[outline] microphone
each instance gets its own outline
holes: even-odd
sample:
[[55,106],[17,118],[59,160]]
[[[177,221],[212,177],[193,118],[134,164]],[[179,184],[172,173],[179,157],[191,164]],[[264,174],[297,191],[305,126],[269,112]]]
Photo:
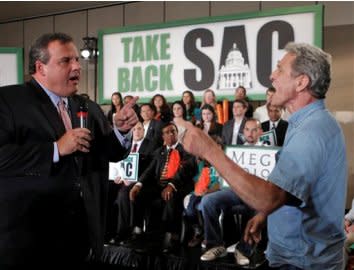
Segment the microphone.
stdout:
[[87,123],[88,111],[88,107],[86,102],[85,102],[81,104],[80,103],[79,110],[77,113],[77,117],[79,118],[80,128],[87,128]]

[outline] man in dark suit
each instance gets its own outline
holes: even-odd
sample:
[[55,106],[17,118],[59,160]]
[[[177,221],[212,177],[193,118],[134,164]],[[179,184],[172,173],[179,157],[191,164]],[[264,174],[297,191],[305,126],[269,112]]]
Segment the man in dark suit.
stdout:
[[[111,224],[116,225],[115,230],[116,235],[111,239],[110,243],[117,244],[128,239],[132,236],[132,229],[133,227],[131,215],[133,205],[130,203],[129,196],[129,192],[136,182],[131,182],[120,178],[114,180],[116,188],[112,188],[115,194],[115,201],[114,203],[117,207],[118,213],[113,208],[114,217],[111,217],[118,221],[114,222],[113,220],[107,221],[107,227]],[[132,130],[133,133],[133,137],[131,153],[139,153],[139,163],[138,176],[140,177],[151,161],[152,155],[156,148],[156,144],[147,138],[144,138],[144,125],[139,121]],[[135,223],[135,227],[133,231],[133,236],[141,234],[143,225],[143,216],[141,219]]]
[[229,145],[242,144],[244,143],[243,132],[244,126],[246,119],[245,114],[247,110],[247,105],[245,101],[243,100],[237,99],[233,102],[232,109],[233,118],[225,123],[223,126],[222,133],[222,139],[223,145]]
[[162,136],[161,134],[162,122],[159,120],[154,119],[154,118],[156,114],[156,108],[153,104],[149,103],[143,103],[140,107],[140,113],[141,117],[143,120],[144,129],[145,133],[144,137],[148,139],[154,143],[158,146],[162,146]]
[[268,115],[270,120],[266,121],[262,123],[262,130],[265,132],[272,130],[270,129],[275,129],[276,139],[276,145],[279,146],[283,146],[284,141],[286,132],[287,131],[288,123],[287,121],[281,119],[282,111],[283,111],[282,107],[273,105],[270,105],[268,102],[267,107]]
[[[131,108],[134,104],[136,99],[122,109],[114,119],[115,128],[113,131],[99,106],[94,102],[77,95],[81,69],[79,62],[79,55],[71,37],[61,33],[42,35],[31,48],[29,58],[29,71],[33,78],[27,84],[10,86],[0,88],[0,216],[0,269],[22,269],[26,266],[36,266],[36,269],[51,269],[55,266],[75,266],[83,263],[90,249],[98,257],[102,251],[103,243],[106,193],[108,185],[108,162],[121,160],[129,153],[131,142],[129,130],[137,123],[137,116]],[[87,128],[80,128],[80,122],[77,114],[84,102],[88,112]]]
[[[183,200],[186,195],[192,191],[194,186],[193,177],[196,173],[197,169],[196,159],[192,156],[185,152],[182,146],[178,141],[178,133],[176,125],[172,122],[165,123],[162,129],[162,133],[164,145],[155,151],[151,163],[139,178],[139,182],[134,185],[130,192],[130,199],[135,203],[134,212],[134,220],[139,219],[143,216],[147,205],[152,206],[156,206],[162,210],[162,229],[165,234],[165,244],[164,249],[167,251],[171,243],[178,239],[179,230],[181,225],[181,220],[183,208]],[[160,217],[158,221],[151,216],[152,222],[160,222]]]

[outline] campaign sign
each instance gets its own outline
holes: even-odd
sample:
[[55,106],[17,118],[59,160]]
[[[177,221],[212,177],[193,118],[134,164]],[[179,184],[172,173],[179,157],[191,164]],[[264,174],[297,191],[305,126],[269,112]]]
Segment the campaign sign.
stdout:
[[257,176],[262,178],[266,180],[273,169],[276,163],[276,153],[282,148],[278,147],[254,146],[237,145],[232,146],[227,146],[225,150],[226,155],[233,161],[249,173]]
[[113,180],[117,178],[118,177],[120,177],[125,180],[133,181],[137,181],[138,179],[139,156],[139,153],[131,153],[127,158],[119,162],[114,163],[112,162],[109,163],[109,180]]
[[271,130],[267,132],[263,132],[263,133],[259,138],[260,141],[267,145],[271,146],[275,146],[277,145],[275,129],[271,129]]
[[284,48],[288,42],[303,42],[322,47],[322,24],[323,5],[297,7],[223,16],[210,17],[148,25],[130,26],[114,29],[104,29],[99,31],[98,36],[99,53],[98,57],[99,71],[99,103],[104,104],[110,104],[111,93],[118,91],[125,95],[140,96],[139,102],[147,102],[157,93],[164,95],[169,102],[181,99],[182,92],[188,89],[193,92],[197,100],[201,100],[204,91],[209,88],[214,90],[219,100],[226,99],[233,100],[235,88],[242,85],[247,89],[248,96],[253,100],[265,100],[265,90],[271,85],[269,76],[285,52]]

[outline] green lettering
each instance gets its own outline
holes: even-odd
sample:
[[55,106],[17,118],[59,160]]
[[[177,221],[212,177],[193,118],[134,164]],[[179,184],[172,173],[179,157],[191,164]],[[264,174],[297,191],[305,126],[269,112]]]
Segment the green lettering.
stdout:
[[119,68],[118,71],[118,88],[120,92],[128,92],[130,90],[129,87],[130,83],[129,82],[129,73],[130,73],[128,68]]
[[173,87],[171,78],[171,74],[173,67],[172,63],[168,65],[161,65],[160,68],[160,90],[173,90]]
[[132,40],[132,38],[128,37],[130,38],[122,38],[121,41],[123,44],[124,58],[124,62],[129,62],[130,60],[130,52],[129,47]]
[[134,38],[133,47],[132,58],[132,62],[142,61],[146,60],[144,58],[144,50],[142,38],[143,37],[139,36]]
[[146,59],[147,61],[154,60],[159,60],[158,50],[158,46],[157,46],[159,35],[154,35],[152,36],[147,36],[146,39]]
[[143,79],[141,67],[134,67],[133,70],[131,82],[131,90],[134,91],[143,91]]
[[168,51],[168,50],[170,47],[169,41],[170,35],[171,34],[167,33],[165,34],[161,34],[160,39],[160,59],[162,60],[166,60],[170,59],[170,55]]
[[158,85],[158,83],[156,79],[154,79],[152,78],[158,76],[158,71],[156,66],[152,65],[149,65],[145,70],[145,89],[148,91],[154,91],[157,89]]

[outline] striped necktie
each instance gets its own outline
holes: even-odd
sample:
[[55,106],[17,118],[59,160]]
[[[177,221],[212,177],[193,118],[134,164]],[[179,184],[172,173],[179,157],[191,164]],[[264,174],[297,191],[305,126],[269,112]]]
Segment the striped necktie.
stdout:
[[68,113],[67,109],[65,105],[65,101],[63,99],[60,99],[59,103],[58,101],[58,107],[60,116],[62,120],[66,130],[67,131],[71,129],[72,129],[72,125],[71,120]]

